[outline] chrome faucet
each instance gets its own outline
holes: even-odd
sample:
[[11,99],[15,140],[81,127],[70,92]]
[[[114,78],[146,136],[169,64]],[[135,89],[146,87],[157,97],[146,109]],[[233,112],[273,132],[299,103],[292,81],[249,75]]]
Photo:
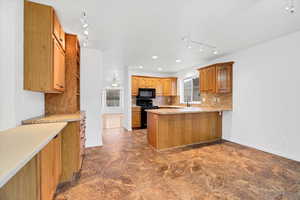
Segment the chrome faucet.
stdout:
[[191,107],[191,105],[188,99],[187,101],[187,107]]

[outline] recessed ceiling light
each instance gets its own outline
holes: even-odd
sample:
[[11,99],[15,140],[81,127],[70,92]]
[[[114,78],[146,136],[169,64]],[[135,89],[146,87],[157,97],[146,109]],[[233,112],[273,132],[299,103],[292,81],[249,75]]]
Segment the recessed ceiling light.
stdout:
[[152,56],[153,61],[154,60],[158,59],[158,56]]
[[176,63],[181,63],[182,61],[180,59],[176,59]]
[[162,71],[162,68],[160,67],[159,66],[158,71]]
[[139,66],[139,69],[143,69],[143,66]]
[[218,50],[214,50],[213,53],[213,54],[217,55],[219,53]]

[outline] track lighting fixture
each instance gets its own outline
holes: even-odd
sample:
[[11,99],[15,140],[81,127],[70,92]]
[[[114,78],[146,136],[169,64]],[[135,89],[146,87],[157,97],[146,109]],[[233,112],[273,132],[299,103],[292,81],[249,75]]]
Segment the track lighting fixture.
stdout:
[[85,47],[89,46],[88,45],[88,39],[89,39],[88,37],[89,33],[88,28],[89,26],[87,16],[87,12],[84,10],[83,10],[80,18],[81,24],[82,29],[84,37],[82,41],[82,45]]
[[200,46],[199,51],[202,52],[207,49],[207,50],[211,50],[214,55],[217,55],[219,53],[217,47],[209,44],[193,40],[191,38],[188,34],[187,36],[182,37],[182,39],[186,45],[187,48],[190,49],[191,49],[193,44],[193,46],[197,45]]
[[285,9],[289,12],[289,13],[294,14],[296,10],[295,5],[295,4],[294,0],[286,0],[288,1]]

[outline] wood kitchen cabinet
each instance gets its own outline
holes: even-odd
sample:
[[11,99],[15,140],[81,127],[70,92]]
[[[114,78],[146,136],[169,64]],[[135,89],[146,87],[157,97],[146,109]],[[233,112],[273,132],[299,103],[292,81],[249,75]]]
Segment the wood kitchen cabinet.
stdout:
[[25,1],[24,6],[24,89],[27,90],[48,93],[60,93],[64,91],[65,87],[65,52],[64,54],[65,46],[65,34],[52,7],[28,1]]
[[55,12],[53,10],[53,33],[57,41],[58,41],[61,46],[64,51],[65,49],[65,33],[62,26],[61,25],[57,16]]
[[138,94],[139,83],[139,79],[136,77],[132,77],[131,85],[132,89],[132,96],[137,96]]
[[154,77],[134,76],[132,76],[132,96],[137,96],[138,94],[138,89],[141,88],[155,88],[156,90],[156,96],[176,96],[177,94],[177,78],[173,77],[168,78]]
[[157,79],[156,85],[155,90],[156,88],[156,96],[163,96],[163,81],[165,80],[161,79]]
[[141,108],[139,107],[132,107],[132,128],[140,128],[141,126]]
[[39,157],[40,175],[40,190],[41,200],[52,200],[59,182],[61,174],[61,141],[61,136],[59,135],[49,142],[39,154],[38,157]]
[[163,82],[163,96],[171,96],[172,82],[172,80],[170,79],[164,79]]
[[232,65],[230,64],[221,64],[216,66],[216,93],[231,93],[232,91]]
[[198,69],[199,72],[200,92],[207,93],[216,94],[220,94],[231,93],[232,91],[232,70],[233,62],[229,62],[227,63],[219,63],[202,68]]
[[[70,34],[66,34],[65,39],[66,37],[65,50],[65,57],[59,45],[57,45],[57,58],[61,58],[57,62],[65,63],[65,66],[59,67],[56,73],[58,82],[58,86],[65,85],[63,93],[59,94],[45,94],[45,111],[46,115],[57,114],[64,114],[75,113],[80,111],[80,48],[79,41],[76,35]],[[66,69],[62,71],[66,73],[61,73],[59,69]]]

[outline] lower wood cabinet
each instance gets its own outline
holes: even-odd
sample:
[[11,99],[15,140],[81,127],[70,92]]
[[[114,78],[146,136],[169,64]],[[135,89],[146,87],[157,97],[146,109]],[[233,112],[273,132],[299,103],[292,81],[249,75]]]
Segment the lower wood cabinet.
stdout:
[[62,170],[61,155],[61,135],[59,134],[49,143],[44,148],[39,154],[38,156],[39,160],[40,172],[40,188],[41,200],[52,200],[54,196],[57,186],[59,183],[60,178]]
[[53,200],[58,185],[64,183],[73,181],[80,171],[84,154],[85,130],[85,115],[81,121],[71,122],[55,137],[33,158],[11,179],[0,189],[0,200]]
[[84,144],[82,144],[82,141],[85,142],[85,137],[84,133],[80,130],[86,126],[82,127],[82,126],[79,120],[78,122],[72,122],[68,123],[67,127],[62,131],[62,167],[63,165],[62,171],[62,175],[60,179],[60,183],[64,183],[72,181],[80,171],[84,154]]
[[20,171],[1,188],[0,189],[0,199],[3,200],[40,200],[40,178],[39,173],[40,169],[38,163],[39,163],[38,159],[38,155],[36,155],[33,159],[26,164]]
[[140,128],[141,126],[141,108],[139,107],[132,107],[132,128]]

